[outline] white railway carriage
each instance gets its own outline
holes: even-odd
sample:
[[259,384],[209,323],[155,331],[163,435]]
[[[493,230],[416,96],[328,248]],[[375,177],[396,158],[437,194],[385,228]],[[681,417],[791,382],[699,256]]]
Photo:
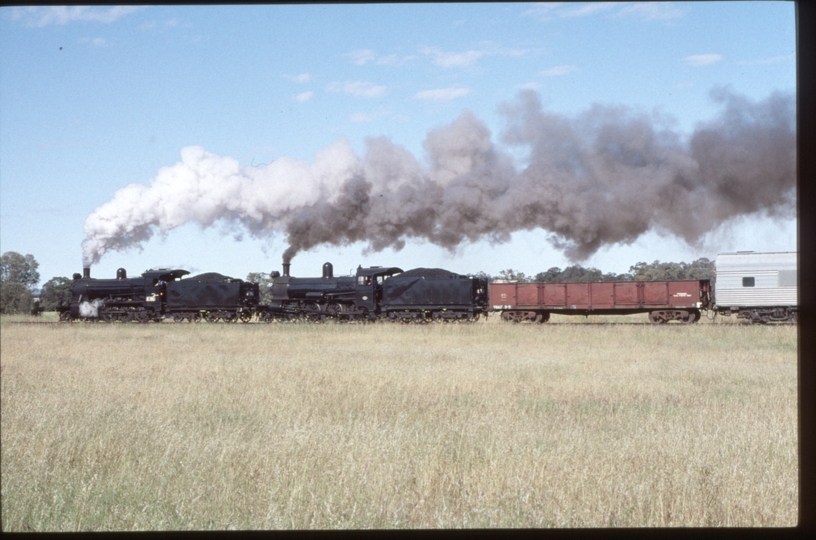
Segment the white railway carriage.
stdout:
[[798,301],[797,282],[797,252],[758,253],[752,252],[718,254],[716,261],[716,284],[715,295],[716,309],[719,313],[729,315],[736,312],[738,318],[744,318],[756,323],[778,322],[796,322]]

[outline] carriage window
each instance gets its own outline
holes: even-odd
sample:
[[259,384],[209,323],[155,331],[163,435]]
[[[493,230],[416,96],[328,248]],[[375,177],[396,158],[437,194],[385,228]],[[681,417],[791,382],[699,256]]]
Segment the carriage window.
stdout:
[[742,280],[742,286],[745,287],[754,287],[755,285],[755,278],[753,277],[743,277]]

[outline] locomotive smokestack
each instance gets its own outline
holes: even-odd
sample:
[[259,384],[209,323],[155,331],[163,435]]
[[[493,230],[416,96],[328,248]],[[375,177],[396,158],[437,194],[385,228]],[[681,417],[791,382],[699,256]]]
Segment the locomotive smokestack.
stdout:
[[333,278],[333,266],[330,262],[326,262],[323,266],[323,278],[328,279]]
[[86,278],[90,278],[90,267],[84,267],[83,270],[83,277]]
[[127,278],[127,274],[125,269],[123,268],[119,268],[116,275],[118,280],[128,279]]
[[289,277],[290,268],[290,264],[289,262],[285,262],[282,264],[283,268],[283,276],[285,277]]

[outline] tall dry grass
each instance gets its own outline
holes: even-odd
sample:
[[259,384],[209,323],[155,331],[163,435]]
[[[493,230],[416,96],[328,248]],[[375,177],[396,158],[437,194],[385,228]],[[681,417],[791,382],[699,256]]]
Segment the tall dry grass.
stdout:
[[690,326],[497,325],[492,321],[470,325],[56,325],[48,326],[2,325],[2,526],[4,531],[465,527],[793,526],[797,520],[796,328],[716,324]]

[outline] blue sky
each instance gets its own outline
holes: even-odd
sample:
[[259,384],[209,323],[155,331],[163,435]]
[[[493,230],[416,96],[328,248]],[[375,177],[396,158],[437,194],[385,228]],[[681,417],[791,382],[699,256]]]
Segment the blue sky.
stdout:
[[[595,105],[623,106],[656,119],[684,140],[700,125],[714,120],[724,107],[711,98],[711,91],[723,87],[751,102],[762,102],[775,92],[796,95],[795,10],[792,2],[692,2],[688,3],[438,4],[16,8],[0,8],[0,250],[33,254],[40,263],[41,281],[81,271],[85,220],[128,184],[150,185],[161,169],[180,162],[182,149],[195,146],[251,169],[290,159],[313,165],[316,154],[344,139],[358,157],[367,154],[366,138],[384,136],[428,167],[427,134],[451,124],[467,109],[486,127],[497,150],[511,156],[518,171],[526,166],[529,153],[502,141],[508,123],[501,106],[518,101],[519,92],[533,89],[545,111],[575,119]],[[323,262],[332,260],[338,273],[369,265],[442,267],[462,273],[512,268],[529,274],[571,264],[565,253],[548,242],[552,232],[536,228],[514,232],[501,243],[465,240],[452,251],[415,237],[400,251],[365,252],[366,243],[319,245],[299,253],[293,261],[293,275],[317,275]],[[217,220],[207,228],[192,220],[125,251],[107,251],[92,270],[95,277],[113,276],[118,266],[136,274],[150,267],[171,266],[243,277],[249,272],[277,270],[288,238],[281,228],[255,238],[237,221]],[[687,261],[735,250],[781,251],[796,250],[795,218],[788,214],[774,219],[755,212],[726,219],[692,245],[657,227],[628,242],[606,243],[580,264],[622,273],[638,261]]]

